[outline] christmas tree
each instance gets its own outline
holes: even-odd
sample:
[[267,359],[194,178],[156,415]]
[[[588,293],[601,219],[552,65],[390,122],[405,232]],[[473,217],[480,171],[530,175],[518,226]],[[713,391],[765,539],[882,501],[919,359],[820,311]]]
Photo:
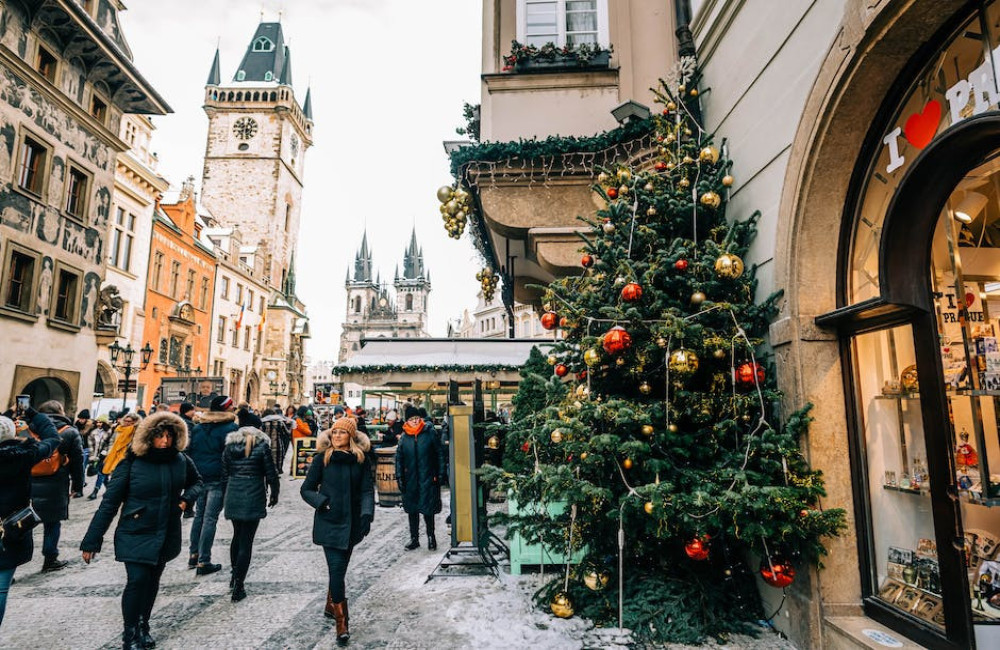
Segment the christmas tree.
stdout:
[[564,333],[548,350],[548,378],[536,368],[524,372],[511,426],[506,435],[504,468],[487,470],[487,477],[509,491],[519,504],[538,503],[554,515],[509,517],[510,529],[559,551],[584,549],[585,563],[559,574],[538,596],[560,617],[578,613],[603,624],[623,624],[639,636],[687,643],[735,631],[764,616],[748,561],[769,586],[786,588],[804,563],[818,563],[825,551],[820,541],[844,527],[844,511],[820,509],[819,498],[825,495],[821,474],[810,469],[798,445],[809,424],[808,406],[782,419],[774,373],[763,353],[768,324],[777,312],[778,293],[755,303],[755,268],[745,268],[743,259],[756,230],[757,216],[726,219],[731,162],[693,117],[698,85],[694,69],[681,67],[674,82],[664,82],[656,93],[663,112],[655,115],[655,148],[639,165],[626,163],[601,171],[593,188],[606,204],[588,223],[579,275],[560,279],[544,288],[542,326]]

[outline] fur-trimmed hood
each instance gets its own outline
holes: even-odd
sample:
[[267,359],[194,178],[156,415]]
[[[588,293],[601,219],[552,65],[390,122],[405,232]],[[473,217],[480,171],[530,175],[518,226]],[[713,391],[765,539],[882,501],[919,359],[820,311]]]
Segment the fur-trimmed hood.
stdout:
[[195,417],[194,421],[198,424],[214,424],[236,422],[237,420],[237,415],[235,412],[225,411],[203,411]]
[[130,446],[132,452],[137,456],[144,456],[152,448],[154,431],[164,424],[171,424],[175,432],[174,447],[179,451],[185,450],[188,445],[188,431],[187,426],[179,416],[170,412],[158,412],[147,417],[138,424]]
[[255,438],[254,445],[262,443],[270,445],[270,440],[268,436],[257,428],[249,427],[243,427],[238,430],[227,435],[225,442],[226,446],[236,444],[245,445],[247,438]]
[[[317,436],[317,445],[316,449],[317,453],[324,451],[332,446],[331,431],[332,430],[328,429],[320,432]],[[358,445],[365,454],[370,453],[371,447],[371,443],[369,438],[365,433],[358,431],[355,436]]]

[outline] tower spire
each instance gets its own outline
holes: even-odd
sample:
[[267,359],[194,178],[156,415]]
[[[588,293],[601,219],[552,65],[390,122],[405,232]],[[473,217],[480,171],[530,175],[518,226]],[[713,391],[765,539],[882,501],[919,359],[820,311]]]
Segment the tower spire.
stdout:
[[306,119],[312,121],[313,119],[311,101],[311,87],[308,86],[305,98],[302,108],[303,113]]
[[207,85],[212,85],[217,86],[221,83],[220,62],[220,53],[218,45],[217,46],[207,82]]

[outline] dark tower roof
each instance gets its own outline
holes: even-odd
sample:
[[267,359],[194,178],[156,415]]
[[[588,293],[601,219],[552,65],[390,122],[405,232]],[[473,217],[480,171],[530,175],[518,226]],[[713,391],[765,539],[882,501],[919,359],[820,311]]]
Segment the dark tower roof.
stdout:
[[302,106],[302,110],[304,115],[307,120],[313,120],[311,101],[311,88],[307,88],[307,90],[304,102]]
[[414,229],[411,235],[411,240],[409,248],[404,252],[403,279],[421,279],[425,277],[424,261],[422,251],[418,246]]
[[213,85],[217,86],[221,83],[220,60],[220,53],[217,47],[214,58],[207,82],[207,85]]
[[367,235],[365,232],[360,250],[356,255],[355,262],[355,269],[353,283],[365,282],[370,283],[373,281],[372,274],[372,256],[368,248],[367,239]]
[[[262,22],[258,26],[234,78],[234,81],[255,82],[263,82],[272,81],[290,85],[290,53],[284,42],[282,27],[280,23],[274,22]],[[287,73],[288,78],[283,77]]]

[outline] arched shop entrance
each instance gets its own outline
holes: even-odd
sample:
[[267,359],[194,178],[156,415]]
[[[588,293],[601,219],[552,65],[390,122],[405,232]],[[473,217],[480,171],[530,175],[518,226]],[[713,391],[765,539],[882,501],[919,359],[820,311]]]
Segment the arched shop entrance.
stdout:
[[51,400],[56,400],[63,404],[68,414],[73,412],[75,405],[70,387],[65,382],[53,377],[42,377],[33,380],[23,387],[19,394],[26,394],[30,396],[32,406],[36,407],[44,402]]
[[[812,433],[813,464],[827,471],[832,494],[851,496],[854,508],[854,550],[837,545],[831,556],[837,575],[820,575],[814,591],[830,609],[851,599],[849,577],[858,575],[857,595],[865,614],[929,648],[1000,648],[1000,542],[1000,319],[1000,87],[993,69],[1000,43],[1000,2],[917,2],[884,4],[868,29],[872,42],[859,41],[847,65],[835,47],[819,77],[796,140],[801,147],[789,164],[776,257],[778,277],[788,286],[787,335],[775,328],[777,353],[787,359],[785,383],[809,399],[820,396],[816,416],[826,421]],[[841,237],[834,249],[827,233],[840,227]],[[846,571],[851,551],[861,572]],[[818,444],[817,431],[829,434]]]

